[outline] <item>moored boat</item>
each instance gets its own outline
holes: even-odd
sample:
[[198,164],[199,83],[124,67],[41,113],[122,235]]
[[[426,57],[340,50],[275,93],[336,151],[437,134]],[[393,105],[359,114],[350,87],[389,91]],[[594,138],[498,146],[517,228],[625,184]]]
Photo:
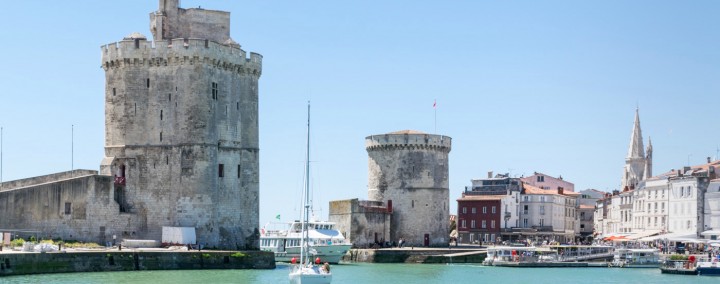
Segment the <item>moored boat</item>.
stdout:
[[659,268],[661,263],[659,251],[655,249],[631,249],[621,248],[615,250],[613,261],[608,265],[613,267],[630,268]]
[[[260,246],[261,250],[274,252],[276,261],[285,262],[290,262],[292,258],[300,258],[302,234],[302,222],[296,221],[291,223],[269,223],[261,229]],[[335,223],[323,221],[309,221],[307,226],[308,232],[308,246],[315,252],[315,257],[319,257],[322,262],[327,262],[333,264],[337,264],[341,259],[350,249],[352,245],[336,228]]]

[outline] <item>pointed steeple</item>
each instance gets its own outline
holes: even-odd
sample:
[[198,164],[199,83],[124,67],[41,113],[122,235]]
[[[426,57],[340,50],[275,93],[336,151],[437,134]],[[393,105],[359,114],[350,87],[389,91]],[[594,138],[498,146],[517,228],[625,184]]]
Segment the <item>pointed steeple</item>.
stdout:
[[641,159],[645,157],[642,134],[640,124],[639,111],[639,107],[636,112],[633,131],[631,137],[631,139],[628,152],[627,159],[632,159],[639,158]]
[[649,136],[648,141],[648,145],[646,151],[645,167],[644,172],[644,179],[648,179],[648,178],[652,177],[652,157],[653,149],[651,139]]

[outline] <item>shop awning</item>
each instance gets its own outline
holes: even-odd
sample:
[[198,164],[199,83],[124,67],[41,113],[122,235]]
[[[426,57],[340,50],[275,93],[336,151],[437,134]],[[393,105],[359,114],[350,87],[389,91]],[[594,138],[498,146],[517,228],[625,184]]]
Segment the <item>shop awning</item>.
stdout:
[[626,237],[626,238],[631,240],[635,240],[647,237],[656,235],[662,232],[661,230],[646,230],[648,231],[638,232],[633,234]]
[[697,240],[699,239],[695,233],[682,232],[678,232],[680,233],[671,233],[641,238],[640,241],[648,241],[663,240],[679,242],[687,242]]

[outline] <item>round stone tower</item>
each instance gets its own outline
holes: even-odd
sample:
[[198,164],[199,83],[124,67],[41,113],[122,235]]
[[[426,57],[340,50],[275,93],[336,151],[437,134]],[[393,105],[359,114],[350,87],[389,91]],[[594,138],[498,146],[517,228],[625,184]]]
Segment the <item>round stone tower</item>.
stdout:
[[127,217],[127,222],[108,225],[104,232],[123,238],[161,239],[162,226],[195,227],[198,243],[213,247],[231,249],[250,249],[258,247],[259,207],[258,106],[258,83],[262,67],[262,55],[245,52],[229,35],[230,17],[228,12],[199,9],[179,9],[177,0],[160,0],[160,10],[151,14],[151,25],[154,41],[150,41],[142,34],[132,33],[119,42],[102,46],[102,66],[106,74],[105,105],[106,132],[105,158],[101,166],[101,173],[115,176],[113,194],[118,213]]
[[449,204],[448,155],[451,149],[451,138],[446,136],[427,134],[415,131],[406,130],[380,135],[366,136],[366,148],[369,158],[368,188],[370,200],[385,202],[388,207],[392,207],[392,213],[390,235],[393,241],[403,238],[408,245],[421,246],[447,246],[449,232]]

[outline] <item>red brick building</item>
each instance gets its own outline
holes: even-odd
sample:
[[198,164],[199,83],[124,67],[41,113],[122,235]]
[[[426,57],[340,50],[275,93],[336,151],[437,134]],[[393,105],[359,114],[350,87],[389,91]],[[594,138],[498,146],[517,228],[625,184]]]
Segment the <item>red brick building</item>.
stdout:
[[500,238],[502,213],[501,205],[501,201],[504,195],[463,195],[463,198],[457,199],[458,205],[458,213],[457,230],[460,243],[479,243],[494,242]]

